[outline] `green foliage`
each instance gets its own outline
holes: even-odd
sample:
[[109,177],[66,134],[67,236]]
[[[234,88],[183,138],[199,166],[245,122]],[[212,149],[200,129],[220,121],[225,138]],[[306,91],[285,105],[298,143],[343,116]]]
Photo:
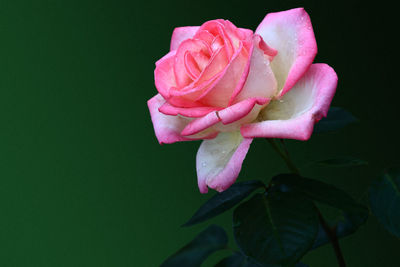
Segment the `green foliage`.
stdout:
[[[307,178],[294,174],[281,174],[273,178],[271,182],[274,187],[278,187],[282,191],[287,191],[299,193],[310,199],[330,206],[339,209],[343,214],[334,221],[328,223],[331,227],[336,229],[336,236],[339,238],[344,237],[353,233],[367,220],[369,211],[367,207],[354,200],[353,198],[343,191],[331,185],[312,179]],[[329,239],[325,232],[320,225],[317,237],[312,248],[316,248],[329,242]]]
[[226,248],[228,240],[227,236],[224,230],[220,226],[212,225],[198,235],[189,243],[161,264],[161,267],[174,267],[191,266],[195,267],[197,266],[201,266],[202,262],[210,255],[216,251]]
[[[368,216],[368,209],[341,190],[331,185],[295,174],[281,174],[272,178],[270,183],[267,187],[260,181],[249,181],[237,183],[222,193],[217,193],[202,206],[185,225],[192,225],[209,219],[237,205],[233,213],[233,229],[236,242],[240,248],[240,252],[236,252],[217,263],[216,267],[258,267],[307,266],[299,262],[307,252],[331,241],[332,235],[340,238],[352,234],[365,222]],[[218,226],[210,226],[192,241],[164,262],[162,267],[175,266],[199,266],[209,255],[217,250],[225,248],[227,241],[226,233]],[[331,222],[325,222],[314,201],[336,208],[341,212],[341,216]],[[246,201],[241,202],[259,188],[266,188],[265,192],[255,194]]]
[[371,210],[376,217],[377,217],[379,221],[387,230],[398,238],[400,238],[400,168],[393,168],[379,177],[371,186],[369,192],[369,199]]
[[223,259],[218,263],[214,266],[217,267],[264,267],[264,265],[262,265],[257,262],[251,258],[246,256],[243,254],[239,252],[235,252],[234,254],[228,257]]
[[296,193],[290,192],[285,193],[276,191],[272,191],[262,194],[256,194],[249,200],[243,203],[236,208],[233,215],[234,233],[236,241],[243,252],[263,264],[272,265],[292,265],[299,261],[304,254],[311,248],[318,231],[318,218],[316,209],[312,201]]
[[332,185],[313,179],[303,177],[299,175],[295,174],[281,174],[272,178],[271,184],[276,187],[283,191],[293,191],[304,194],[304,195],[313,200],[315,200],[339,209],[353,213],[363,213],[368,212],[367,208],[356,201],[348,194]]
[[188,222],[187,222],[182,226],[190,226],[204,221],[214,217],[228,210],[233,207],[240,202],[254,191],[259,188],[264,187],[264,184],[260,181],[252,180],[254,181],[250,181],[238,182],[234,184],[228,189],[221,193],[216,193],[214,196],[204,203]]
[[328,112],[327,117],[326,117],[322,119],[316,124],[315,124],[313,133],[322,133],[336,131],[352,123],[357,121],[357,119],[349,112],[339,107],[331,107]]

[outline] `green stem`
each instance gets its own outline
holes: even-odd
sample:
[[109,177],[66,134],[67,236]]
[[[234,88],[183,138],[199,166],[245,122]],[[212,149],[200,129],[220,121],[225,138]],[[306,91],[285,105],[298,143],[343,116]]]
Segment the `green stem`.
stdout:
[[[274,150],[280,155],[285,162],[290,171],[296,174],[300,174],[300,172],[299,170],[292,161],[286,149],[286,148],[282,151],[275,139],[266,139],[271,145]],[[282,143],[284,146],[283,140]]]
[[[324,230],[329,238],[335,253],[339,267],[346,267],[346,262],[345,264],[344,258],[339,245],[338,239],[336,235],[336,227],[331,228],[325,220],[320,212],[317,207],[318,217],[321,225]],[[275,139],[269,139],[265,139],[270,143],[272,147],[281,157],[285,162],[290,171],[296,174],[300,175],[299,169],[295,166],[290,157],[288,151],[286,147],[283,139],[280,139],[281,145],[283,149],[279,146]]]
[[322,227],[326,233],[331,243],[335,253],[336,259],[337,257],[338,265],[341,267],[346,267],[346,264],[342,253],[339,244],[338,239],[336,235],[336,227],[331,228],[324,219],[322,215],[318,209],[317,210],[318,216],[320,223]]

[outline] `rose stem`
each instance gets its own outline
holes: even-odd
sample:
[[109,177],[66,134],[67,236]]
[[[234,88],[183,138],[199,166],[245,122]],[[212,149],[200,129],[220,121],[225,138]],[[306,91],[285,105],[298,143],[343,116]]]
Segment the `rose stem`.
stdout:
[[271,145],[274,150],[280,155],[285,162],[289,169],[291,171],[296,174],[300,174],[299,170],[294,164],[291,160],[288,153],[287,152],[286,148],[284,153],[281,149],[280,149],[278,144],[276,143],[275,139],[266,139]]
[[317,208],[317,212],[319,220],[322,226],[331,242],[333,248],[338,262],[338,265],[341,267],[345,267],[346,265],[343,255],[340,248],[338,240],[336,234],[336,227],[331,228],[326,222],[322,216],[322,215],[318,209]]
[[[336,227],[331,228],[325,220],[322,215],[320,211],[316,208],[320,224],[326,233],[331,243],[335,253],[338,263],[339,267],[346,267],[346,263],[345,263],[343,255],[340,248],[338,239],[336,235]],[[281,157],[285,162],[290,171],[296,174],[300,175],[299,169],[295,166],[290,157],[287,149],[283,139],[280,139],[281,145],[284,149],[281,149],[275,139],[265,138],[270,143],[272,147]]]

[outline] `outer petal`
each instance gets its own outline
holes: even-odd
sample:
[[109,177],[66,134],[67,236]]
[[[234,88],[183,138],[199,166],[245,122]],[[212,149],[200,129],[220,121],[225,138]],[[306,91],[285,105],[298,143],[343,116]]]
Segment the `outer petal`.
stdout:
[[190,107],[186,108],[178,107],[172,105],[167,102],[165,102],[159,109],[159,111],[166,115],[174,115],[172,116],[180,115],[185,117],[196,118],[202,117],[208,114],[209,113],[220,110],[221,108],[210,107],[206,106],[198,107]]
[[309,139],[312,133],[315,122],[326,116],[337,86],[337,76],[334,70],[326,64],[313,64],[302,78],[282,99],[271,102],[265,109],[261,111],[259,116],[260,122],[245,125],[241,128],[241,132],[244,137],[251,138],[257,137],[276,138],[284,138],[301,140],[305,140]]
[[155,85],[158,91],[164,98],[168,99],[170,94],[170,89],[177,86],[175,77],[174,72],[174,60],[176,52],[172,51],[173,52],[170,52],[166,55],[156,62],[156,67],[154,71],[154,73]]
[[168,143],[167,144],[176,142],[181,141],[200,140],[205,139],[212,139],[216,137],[218,133],[214,131],[205,131],[201,133],[192,135],[187,137],[183,137],[180,133],[184,128],[192,119],[179,116],[170,116],[159,112],[159,109],[165,102],[164,98],[159,93],[147,102],[156,136],[160,144]]
[[256,105],[260,105],[261,106],[266,104],[270,101],[269,100],[268,98],[249,98],[247,99],[242,101],[232,106],[230,106],[218,112],[218,114],[223,124],[229,124],[237,121],[242,119],[252,111]]
[[[192,121],[185,127],[181,133],[182,136],[187,136],[199,133],[221,122],[223,124],[228,124],[233,123],[237,121],[244,123],[251,121],[258,115],[258,111],[254,118],[245,122],[241,120],[253,112],[251,111],[257,108],[259,112],[259,106],[262,106],[268,103],[270,99],[264,98],[249,98],[238,103],[234,105],[228,107],[220,111],[215,111],[210,113],[205,116],[196,119]],[[239,128],[241,124],[236,127]]]
[[178,27],[174,29],[171,39],[170,48],[171,51],[178,49],[178,48],[182,41],[186,40],[187,39],[192,38],[200,27],[198,26],[188,26],[184,27]]
[[271,64],[272,69],[277,79],[279,96],[282,96],[291,89],[307,70],[311,64],[317,52],[317,47],[314,34],[309,16],[303,8],[297,8],[286,11],[268,14],[257,28],[256,33],[262,36],[267,44],[278,50],[278,54],[274,59]]
[[271,69],[269,60],[272,56],[268,55],[267,52],[273,53],[272,49],[266,51],[261,46],[266,45],[258,35],[255,35],[253,39],[254,45],[250,60],[250,65],[249,72],[246,78],[245,84],[241,90],[232,100],[233,100],[230,104],[239,102],[249,98],[258,97],[262,97],[271,98],[276,94],[277,84],[275,77]]
[[165,115],[159,112],[159,107],[163,105],[165,101],[161,95],[159,93],[148,101],[148,106],[153,124],[156,136],[160,144],[167,143],[172,143],[180,141],[183,141],[190,140],[180,135],[180,133],[189,121],[189,120],[181,117]]
[[198,178],[198,185],[201,193],[207,193],[208,189],[207,186],[220,192],[225,190],[234,183],[241,169],[242,163],[246,155],[252,140],[253,139],[243,138],[238,131],[236,132],[221,133],[217,138],[203,141],[198,151],[196,159],[196,166]]

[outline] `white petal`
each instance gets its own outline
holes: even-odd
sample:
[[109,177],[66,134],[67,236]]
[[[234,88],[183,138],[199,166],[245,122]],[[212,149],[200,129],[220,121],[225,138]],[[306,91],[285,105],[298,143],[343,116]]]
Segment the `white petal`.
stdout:
[[207,186],[221,192],[226,189],[234,183],[240,171],[242,163],[246,155],[252,140],[247,138],[242,137],[239,131],[235,132],[220,133],[215,139],[207,140],[203,141],[198,151],[196,159],[196,167],[197,171],[199,188],[201,193],[205,193],[208,191]]

